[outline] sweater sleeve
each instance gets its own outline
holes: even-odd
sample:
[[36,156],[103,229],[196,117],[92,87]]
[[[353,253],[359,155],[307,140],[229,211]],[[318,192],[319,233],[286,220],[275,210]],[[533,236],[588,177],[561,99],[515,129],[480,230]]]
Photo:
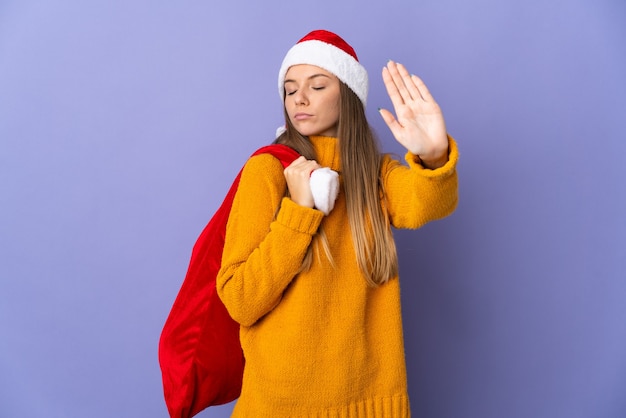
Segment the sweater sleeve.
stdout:
[[389,157],[385,157],[382,168],[383,172],[382,176],[387,200],[387,206],[392,225],[397,228],[419,228],[428,222],[448,216],[455,210],[458,202],[458,180],[456,170],[456,166],[458,159],[458,149],[455,141],[449,136],[449,158],[447,163],[443,166],[434,170],[426,168],[419,163],[419,158],[408,152],[405,157],[408,167]]
[[286,185],[282,166],[278,160],[266,153],[251,158],[244,167],[228,221],[221,267],[216,282],[218,294],[234,320],[245,326],[252,325],[271,310],[280,302],[283,292],[298,272],[307,249],[323,218],[323,213],[317,210],[300,206],[284,196]]

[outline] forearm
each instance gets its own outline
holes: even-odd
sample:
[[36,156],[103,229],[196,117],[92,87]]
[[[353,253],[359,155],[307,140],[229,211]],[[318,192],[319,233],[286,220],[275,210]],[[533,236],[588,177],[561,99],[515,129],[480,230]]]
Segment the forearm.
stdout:
[[458,198],[458,179],[456,169],[456,165],[458,158],[458,150],[454,141],[451,137],[449,143],[449,151],[444,164],[436,169],[428,169],[418,157],[408,153],[406,157],[409,167],[403,166],[398,163],[388,172],[385,181],[385,188],[388,206],[393,225],[398,228],[417,228],[428,222],[450,215],[457,206]]
[[301,207],[285,197],[282,202],[281,208],[275,221],[270,224],[269,232],[256,244],[259,239],[255,231],[247,230],[246,224],[234,225],[227,238],[237,240],[237,244],[225,248],[221,269],[217,279],[217,287],[218,293],[232,317],[242,325],[249,326],[273,309],[279,303],[285,289],[297,274],[310,243],[320,224],[323,214],[316,210]]

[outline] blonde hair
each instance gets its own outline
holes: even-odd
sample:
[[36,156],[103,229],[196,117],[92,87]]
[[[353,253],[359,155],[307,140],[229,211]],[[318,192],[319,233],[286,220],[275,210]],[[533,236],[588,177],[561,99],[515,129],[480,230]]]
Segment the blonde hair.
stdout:
[[[367,120],[362,102],[346,84],[340,81],[340,109],[338,127],[339,148],[347,211],[355,252],[356,260],[368,284],[372,286],[381,285],[398,274],[398,265],[396,249],[385,203],[386,199],[380,172],[382,158],[377,141]],[[315,150],[307,137],[301,135],[292,125],[285,110],[286,130],[275,142],[290,146],[308,159],[316,159]],[[334,264],[323,228],[320,228],[314,242],[321,245],[328,259]],[[301,272],[309,269],[313,259],[313,244],[309,249],[302,263]]]

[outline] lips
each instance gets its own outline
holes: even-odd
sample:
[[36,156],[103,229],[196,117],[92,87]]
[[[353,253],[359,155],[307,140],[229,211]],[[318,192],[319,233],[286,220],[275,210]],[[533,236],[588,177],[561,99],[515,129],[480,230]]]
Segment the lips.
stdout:
[[306,120],[312,117],[312,115],[310,114],[299,112],[294,115],[294,120],[299,120],[297,121]]

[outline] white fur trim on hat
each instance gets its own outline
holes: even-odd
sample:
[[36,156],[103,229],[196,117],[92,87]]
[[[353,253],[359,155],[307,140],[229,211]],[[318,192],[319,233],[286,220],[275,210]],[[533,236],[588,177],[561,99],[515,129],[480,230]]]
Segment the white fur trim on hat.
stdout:
[[359,98],[365,107],[369,88],[368,75],[364,67],[352,56],[341,49],[331,44],[316,40],[307,40],[294,45],[288,52],[283,61],[279,72],[278,85],[280,97],[284,101],[284,83],[287,70],[293,65],[306,64],[317,66],[335,75],[351,89]]

